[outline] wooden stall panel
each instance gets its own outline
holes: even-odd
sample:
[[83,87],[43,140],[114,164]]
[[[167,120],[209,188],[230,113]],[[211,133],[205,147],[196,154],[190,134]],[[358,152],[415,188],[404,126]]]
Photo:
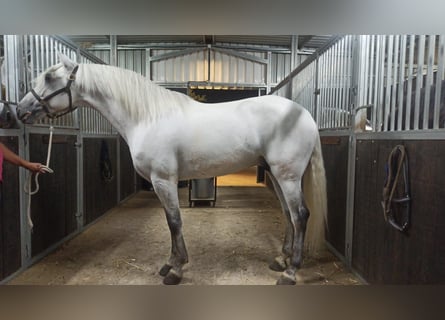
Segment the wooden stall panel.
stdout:
[[349,137],[345,136],[339,137],[333,137],[323,136],[321,139],[323,155],[325,167],[327,183],[328,207],[328,223],[327,240],[340,254],[345,255],[345,237],[346,215],[347,178]]
[[117,184],[116,173],[117,163],[116,159],[117,151],[117,142],[116,138],[83,138],[84,154],[84,201],[85,223],[87,224],[93,221],[117,204]]
[[[34,226],[32,234],[32,255],[35,256],[72,233],[77,229],[77,224],[76,215],[78,211],[77,204],[77,151],[75,146],[76,136],[66,135],[54,135],[52,147],[51,158],[49,166],[54,170],[54,174],[48,174],[40,175],[39,181],[40,187],[38,193],[32,196],[31,214]],[[37,162],[46,163],[48,144],[48,135],[35,134],[31,134],[29,139],[30,147],[30,161]]]
[[[2,205],[0,208],[0,281],[19,269],[21,265],[21,246],[20,223],[19,182],[19,168],[5,161],[4,160],[3,167]],[[12,151],[18,153],[18,137],[0,137],[0,141]]]
[[[357,146],[356,173],[356,185],[354,219],[354,232],[352,265],[369,283],[402,284],[445,284],[445,220],[443,200],[445,196],[445,182],[443,178],[445,173],[443,162],[445,158],[445,141],[394,141],[381,140],[377,141],[358,141]],[[411,193],[411,225],[406,233],[401,233],[385,222],[381,205],[382,195],[382,189],[385,177],[385,163],[390,152],[398,143],[405,146],[409,158]]]

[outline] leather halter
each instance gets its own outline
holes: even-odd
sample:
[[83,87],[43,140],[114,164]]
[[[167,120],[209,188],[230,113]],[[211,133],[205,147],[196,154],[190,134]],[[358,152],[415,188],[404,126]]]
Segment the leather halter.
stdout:
[[[76,73],[80,65],[76,65],[68,79],[66,86],[62,88],[57,90],[50,94],[44,97],[43,98],[39,95],[32,89],[30,91],[33,95],[39,102],[49,118],[53,119],[58,118],[64,115],[73,111],[78,107],[72,107],[72,96],[70,87],[72,83],[76,78]],[[50,110],[49,100],[58,95],[63,93],[67,93],[69,98],[69,105],[68,110],[62,113],[51,113]]]

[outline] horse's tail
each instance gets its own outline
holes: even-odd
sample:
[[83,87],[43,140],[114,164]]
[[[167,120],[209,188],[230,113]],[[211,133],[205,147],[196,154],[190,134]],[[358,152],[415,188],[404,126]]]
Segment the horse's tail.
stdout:
[[323,249],[325,242],[325,226],[327,226],[327,205],[326,182],[325,171],[322,154],[320,138],[317,134],[316,143],[311,158],[304,175],[303,188],[306,204],[308,207],[310,214],[305,237],[305,247],[310,254],[315,254]]

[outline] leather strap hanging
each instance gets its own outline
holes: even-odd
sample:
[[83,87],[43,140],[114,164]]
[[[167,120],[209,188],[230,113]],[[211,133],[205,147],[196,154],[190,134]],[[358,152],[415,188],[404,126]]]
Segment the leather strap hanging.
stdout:
[[[388,158],[386,169],[387,177],[383,189],[383,197],[382,206],[385,219],[391,226],[400,231],[403,232],[408,228],[410,221],[410,204],[411,200],[409,190],[409,175],[408,160],[405,148],[403,145],[397,145],[391,152]],[[401,197],[395,199],[395,195],[402,193]],[[403,190],[400,190],[400,186],[403,182]],[[402,177],[403,181],[399,182]]]

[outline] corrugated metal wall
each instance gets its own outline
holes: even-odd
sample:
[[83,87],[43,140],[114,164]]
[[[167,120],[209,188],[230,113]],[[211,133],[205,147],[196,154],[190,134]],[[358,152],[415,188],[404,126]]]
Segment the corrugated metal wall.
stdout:
[[[173,84],[185,84],[190,81],[207,81],[219,83],[235,83],[241,85],[267,86],[267,66],[263,64],[220,52],[211,50],[210,53],[210,65],[208,59],[209,59],[208,50],[205,49],[187,54],[171,58],[149,62],[149,58],[172,53],[179,49],[118,49],[118,66],[124,68],[132,70],[147,76],[147,64],[149,64],[151,76],[150,77],[153,81],[164,85]],[[270,85],[278,84],[290,72],[291,64],[291,55],[288,53],[272,53],[270,61]],[[91,50],[89,51],[105,62],[109,63],[110,59],[110,50]],[[237,51],[237,52],[263,59],[267,59],[268,54],[264,51],[253,52]],[[210,80],[209,77],[209,67],[210,69]]]

